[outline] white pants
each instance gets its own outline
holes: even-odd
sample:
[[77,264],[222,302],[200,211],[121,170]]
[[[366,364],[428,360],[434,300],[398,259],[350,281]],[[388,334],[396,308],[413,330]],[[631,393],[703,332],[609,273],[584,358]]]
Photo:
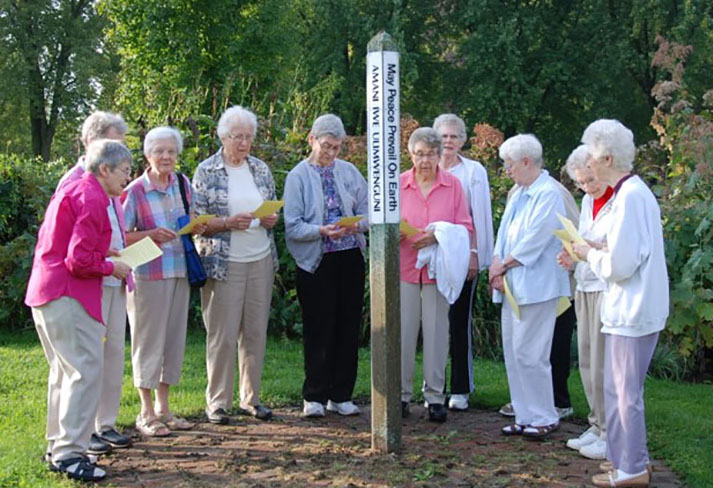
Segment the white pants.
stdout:
[[103,356],[102,341],[106,330],[103,325],[89,316],[83,306],[77,300],[67,297],[61,297],[42,306],[32,308],[33,319],[49,365],[46,436],[48,441],[48,448],[54,463],[86,453],[94,426],[94,420],[100,396]]
[[449,305],[445,298],[439,293],[435,284],[408,283],[401,280],[400,285],[401,315],[401,401],[410,402],[413,392],[413,374],[418,335],[421,327],[423,336],[423,373],[424,381],[422,390],[424,398],[429,404],[445,404],[445,375],[449,346],[449,324],[448,317]]
[[115,428],[121,398],[124,367],[124,358],[126,319],[126,295],[125,286],[103,286],[102,309],[102,315],[106,328],[106,339],[104,343],[104,359],[103,374],[101,384],[101,394],[95,420],[95,431],[99,433],[106,430]]
[[606,422],[604,402],[604,354],[605,334],[601,333],[602,324],[600,318],[601,304],[603,297],[603,292],[584,292],[577,290],[575,300],[575,309],[577,317],[577,334],[579,363],[580,373],[586,398],[590,408],[588,418],[589,424],[597,429],[601,438],[606,440]]
[[507,302],[503,302],[501,316],[503,349],[511,399],[516,417],[516,423],[521,425],[544,426],[559,422],[554,403],[550,358],[558,298],[543,302],[520,306],[520,320],[516,317],[514,312]]

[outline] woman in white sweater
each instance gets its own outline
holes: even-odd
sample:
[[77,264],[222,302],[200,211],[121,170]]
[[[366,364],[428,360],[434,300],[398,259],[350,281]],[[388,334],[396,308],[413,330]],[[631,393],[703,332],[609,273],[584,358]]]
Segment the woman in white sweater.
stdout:
[[603,120],[594,121],[584,132],[582,142],[588,146],[591,157],[589,165],[598,180],[614,188],[610,223],[606,232],[606,243],[600,250],[586,244],[574,246],[576,254],[587,261],[594,273],[607,284],[601,310],[602,332],[606,334],[604,384],[608,453],[613,468],[609,473],[593,476],[595,486],[649,486],[650,475],[647,469],[649,458],[647,450],[643,395],[644,381],[660,332],[664,328],[669,310],[668,284],[660,210],[653,194],[641,179],[631,173],[635,154],[635,147],[632,132],[616,120]]

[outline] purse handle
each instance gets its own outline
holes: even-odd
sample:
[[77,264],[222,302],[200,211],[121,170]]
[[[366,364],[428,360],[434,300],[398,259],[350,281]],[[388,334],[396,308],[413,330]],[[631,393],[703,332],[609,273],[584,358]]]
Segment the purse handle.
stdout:
[[179,188],[185,212],[190,218],[190,211],[189,213],[190,208],[187,200],[184,175],[180,172],[177,172],[176,174],[179,180]]

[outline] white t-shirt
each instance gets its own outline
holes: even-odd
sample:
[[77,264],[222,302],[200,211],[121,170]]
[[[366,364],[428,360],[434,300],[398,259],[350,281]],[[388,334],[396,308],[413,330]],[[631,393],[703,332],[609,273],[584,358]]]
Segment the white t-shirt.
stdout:
[[[112,234],[110,248],[116,250],[120,250],[124,248],[124,244],[122,238],[117,215],[113,200],[111,200],[107,208],[109,218],[112,230]],[[103,280],[103,285],[117,287],[122,285],[122,281],[113,276],[106,276]]]
[[[257,187],[247,164],[244,163],[237,167],[225,166],[228,176],[228,203],[230,215],[255,211],[263,203],[263,199]],[[259,225],[259,221],[255,220],[247,230],[232,230],[231,235],[230,248],[228,260],[234,262],[253,262],[264,258],[270,254],[270,245],[267,230]]]

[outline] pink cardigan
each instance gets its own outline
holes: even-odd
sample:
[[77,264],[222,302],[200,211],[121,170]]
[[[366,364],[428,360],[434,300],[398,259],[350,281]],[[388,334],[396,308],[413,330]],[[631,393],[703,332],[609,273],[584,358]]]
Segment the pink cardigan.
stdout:
[[[400,178],[401,196],[401,218],[418,229],[424,229],[428,224],[439,221],[443,221],[464,226],[472,236],[474,229],[460,181],[453,175],[448,172],[437,169],[436,178],[426,198],[424,198],[415,179],[414,168],[401,174]],[[400,244],[400,280],[409,283],[416,283],[433,284],[436,280],[429,279],[426,266],[419,270],[415,268],[418,251],[411,248],[411,244],[423,234],[419,234],[403,239]]]
[[111,240],[111,224],[106,210],[109,202],[106,192],[92,173],[86,173],[78,179],[63,186],[50,200],[39,234],[25,300],[27,306],[38,307],[64,296],[76,299],[92,318],[102,323],[102,278],[113,273],[114,265],[105,259]]

